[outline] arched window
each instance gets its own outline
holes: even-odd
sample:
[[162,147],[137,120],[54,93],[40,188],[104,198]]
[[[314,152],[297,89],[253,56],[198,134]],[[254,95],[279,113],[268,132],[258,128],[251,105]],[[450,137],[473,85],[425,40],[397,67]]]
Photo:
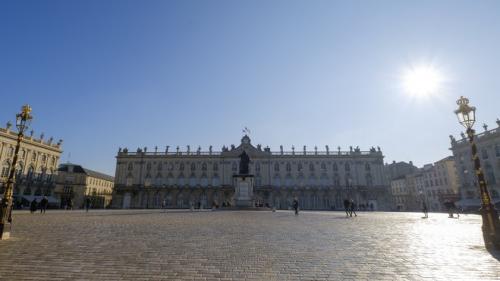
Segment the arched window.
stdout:
[[162,162],[159,162],[157,166],[157,170],[160,171],[162,170]]
[[133,169],[133,163],[131,162],[129,163],[128,164],[128,168],[127,166],[128,171],[132,171]]
[[350,171],[350,167],[349,163],[345,163],[345,170],[346,172]]
[[332,168],[335,173],[336,171],[337,173],[338,169],[337,163],[333,163]]
[[255,170],[256,172],[260,172],[261,169],[260,164],[258,161],[255,165]]
[[149,172],[150,171],[152,166],[151,163],[147,163],[146,168]]
[[14,148],[12,147],[10,147],[8,151],[8,156],[11,157],[13,156],[14,152]]
[[232,171],[235,172],[237,171],[237,164],[238,163],[234,162],[232,164]]
[[297,166],[297,171],[300,171],[298,172],[302,171],[303,168],[302,163],[299,163]]
[[274,166],[274,170],[275,172],[279,172],[280,169],[279,164],[280,163],[275,163]]
[[36,160],[37,156],[36,152],[33,152],[32,155],[32,159],[31,159],[34,163]]
[[365,166],[365,171],[371,171],[371,168],[369,163],[366,163]]
[[202,171],[207,171],[207,164],[206,163],[202,163]]
[[500,145],[498,144],[496,144],[495,147],[495,153],[497,157],[500,157]]
[[185,168],[184,163],[180,163],[179,165],[179,169],[180,171],[184,171],[184,166]]
[[213,163],[213,171],[218,171],[218,163]]
[[192,170],[190,171],[195,171],[196,167],[195,163],[191,163],[190,169]]
[[28,178],[32,178],[34,174],[35,170],[34,166],[31,165],[28,170]]
[[322,162],[321,164],[321,168],[323,171],[326,170],[326,164]]
[[286,171],[289,172],[291,171],[291,164],[290,163],[286,163]]
[[17,165],[16,170],[16,175],[19,176],[21,175],[24,169],[23,163],[21,162]]
[[315,169],[314,164],[312,163],[310,163],[309,165],[309,169],[312,173]]

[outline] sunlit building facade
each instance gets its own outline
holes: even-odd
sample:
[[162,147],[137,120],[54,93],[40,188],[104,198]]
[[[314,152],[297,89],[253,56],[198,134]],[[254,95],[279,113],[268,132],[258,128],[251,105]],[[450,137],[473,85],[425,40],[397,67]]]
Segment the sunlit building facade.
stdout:
[[118,151],[113,198],[113,206],[117,208],[158,208],[164,205],[169,208],[187,208],[193,205],[208,208],[234,205],[234,176],[239,172],[239,156],[244,150],[250,157],[250,174],[255,178],[254,197],[255,206],[265,206],[288,210],[294,197],[298,198],[301,209],[322,209],[327,210],[341,208],[344,198],[353,198],[359,206],[374,210],[390,208],[390,193],[384,172],[383,155],[380,149],[372,148],[368,151],[362,151],[358,148],[352,148],[348,151],[330,150],[327,145],[322,152],[316,147],[311,151],[304,146],[301,150],[284,151],[282,145],[279,151],[271,151],[269,147],[253,146],[248,136],[244,136],[239,146],[222,147],[222,151],[213,151],[211,146],[207,151],[202,151],[200,147],[193,151],[189,146],[182,152],[179,147],[174,151],[169,151],[169,147],[160,152],[157,148],[150,152],[146,148],[131,152],[125,148]]
[[[32,130],[24,138],[21,144],[16,165],[16,182],[13,190],[15,207],[19,207],[21,203],[27,204],[34,199],[40,200],[42,196],[47,196],[50,204],[54,205],[57,203],[53,194],[55,186],[55,176],[62,151],[62,140],[55,142],[52,137],[45,140],[43,132],[39,137],[35,137]],[[0,196],[3,196],[4,184],[6,183],[15,151],[17,139],[17,131],[12,130],[12,124],[7,124],[6,128],[0,128]]]
[[[483,170],[491,197],[497,205],[500,201],[500,120],[497,119],[496,123],[497,127],[493,129],[489,130],[485,123],[483,126],[484,131],[475,135],[475,141]],[[463,132],[458,140],[454,136],[450,136],[452,150],[458,174],[461,200],[461,204],[465,207],[479,207],[479,190],[471,155],[471,146],[466,136]]]

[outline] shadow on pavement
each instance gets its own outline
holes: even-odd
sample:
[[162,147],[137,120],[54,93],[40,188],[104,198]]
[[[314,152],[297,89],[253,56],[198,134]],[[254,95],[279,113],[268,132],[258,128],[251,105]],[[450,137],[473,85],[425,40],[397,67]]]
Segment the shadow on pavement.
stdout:
[[492,249],[488,249],[488,251],[491,255],[493,257],[498,261],[500,261],[500,250]]

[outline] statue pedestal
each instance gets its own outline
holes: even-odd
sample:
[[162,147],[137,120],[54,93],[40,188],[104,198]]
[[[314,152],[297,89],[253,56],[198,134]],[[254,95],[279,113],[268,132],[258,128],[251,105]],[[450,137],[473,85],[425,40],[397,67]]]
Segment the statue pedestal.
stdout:
[[254,179],[253,175],[235,175],[233,176],[235,183],[235,192],[234,196],[235,206],[240,207],[249,208],[254,207],[253,193],[254,187]]

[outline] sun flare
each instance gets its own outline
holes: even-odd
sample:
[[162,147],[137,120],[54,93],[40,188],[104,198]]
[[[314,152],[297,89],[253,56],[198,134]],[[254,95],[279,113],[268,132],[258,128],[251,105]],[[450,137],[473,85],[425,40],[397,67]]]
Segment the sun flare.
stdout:
[[404,88],[408,93],[418,97],[427,97],[436,94],[440,89],[443,78],[441,74],[435,67],[431,66],[418,66],[410,68],[404,73],[403,80]]

